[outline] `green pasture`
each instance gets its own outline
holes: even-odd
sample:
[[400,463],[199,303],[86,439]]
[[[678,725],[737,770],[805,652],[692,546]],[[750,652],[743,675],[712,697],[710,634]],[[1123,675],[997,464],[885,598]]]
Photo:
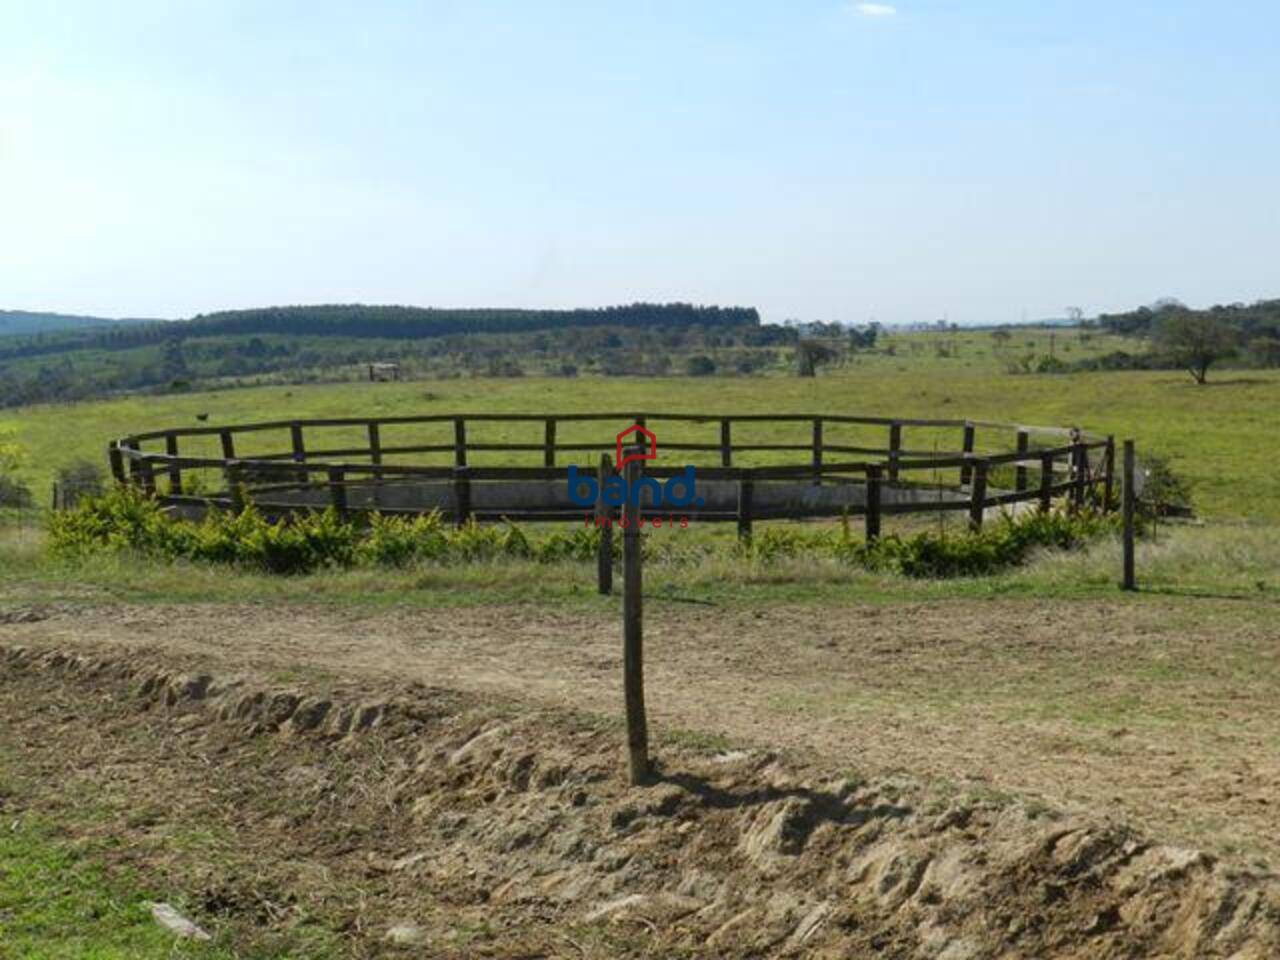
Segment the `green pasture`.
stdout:
[[[80,457],[104,462],[107,440],[136,432],[172,426],[218,425],[293,418],[463,413],[665,412],[698,414],[809,413],[991,420],[1030,425],[1069,426],[1136,439],[1140,451],[1162,455],[1192,483],[1198,509],[1207,517],[1280,520],[1280,482],[1274,469],[1274,411],[1280,407],[1280,371],[1224,371],[1203,388],[1176,371],[1086,373],[1066,375],[1013,375],[999,370],[989,334],[963,334],[959,357],[939,358],[926,335],[892,337],[897,354],[860,357],[811,379],[780,375],[763,377],[441,379],[393,383],[340,383],[257,387],[157,396],[138,395],[76,404],[18,408],[0,413],[0,430],[11,429],[27,457],[19,472],[44,503],[56,468]],[[450,443],[452,428],[448,423],[385,428],[382,444]],[[494,424],[471,429],[469,442],[542,441],[541,424]],[[807,442],[806,424],[745,426],[734,433],[737,442]],[[718,441],[717,426],[656,423],[659,441]],[[886,440],[882,428],[828,426],[826,442],[883,446]],[[903,444],[910,449],[954,449],[959,440],[940,431],[906,429]],[[236,451],[244,456],[288,449],[288,431],[259,434]],[[333,430],[307,439],[310,446],[346,446],[364,443],[362,432]],[[562,425],[559,442],[599,440],[603,425]],[[978,431],[979,449],[1008,448],[1014,437],[1003,432]],[[218,456],[216,437],[182,447],[183,454]],[[511,455],[476,453],[472,464],[511,462]],[[589,456],[564,456],[560,462],[587,462]],[[713,455],[694,456],[692,462],[713,463]],[[415,462],[449,462],[445,454]],[[530,452],[524,462],[541,462],[539,454]],[[905,344],[924,344],[917,355]]]

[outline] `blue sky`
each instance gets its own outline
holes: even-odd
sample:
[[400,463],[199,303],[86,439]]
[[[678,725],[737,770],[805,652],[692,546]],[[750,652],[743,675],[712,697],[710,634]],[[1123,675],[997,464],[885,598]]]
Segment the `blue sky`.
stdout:
[[633,2],[286,2],[0,1],[0,307],[168,317],[268,303],[351,302],[563,307],[658,299],[757,305],[767,319],[996,322],[1059,314],[1070,304],[1094,313],[1174,295],[1194,304],[1280,296],[1280,9],[1275,3],[900,1],[891,5],[828,0]]

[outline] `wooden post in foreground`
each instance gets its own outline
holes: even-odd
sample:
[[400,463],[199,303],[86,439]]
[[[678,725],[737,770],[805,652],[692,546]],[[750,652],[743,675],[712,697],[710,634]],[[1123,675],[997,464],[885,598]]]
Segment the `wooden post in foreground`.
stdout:
[[600,539],[597,557],[598,591],[601,595],[609,595],[612,590],[612,555],[612,529],[613,511],[604,500],[605,482],[613,475],[612,459],[607,453],[602,455],[598,470],[598,490],[594,516]]
[[641,504],[633,502],[631,491],[636,491],[640,473],[640,460],[632,460],[626,464],[625,473],[629,495],[623,510],[623,563],[624,579],[623,602],[624,686],[629,760],[629,780],[632,785],[640,785],[648,780],[651,770],[648,754],[648,743],[644,696],[643,671],[642,588],[640,523],[642,515]]
[[1123,507],[1123,573],[1122,590],[1136,590],[1135,553],[1135,509],[1136,505],[1135,488],[1136,462],[1134,440],[1124,440]]

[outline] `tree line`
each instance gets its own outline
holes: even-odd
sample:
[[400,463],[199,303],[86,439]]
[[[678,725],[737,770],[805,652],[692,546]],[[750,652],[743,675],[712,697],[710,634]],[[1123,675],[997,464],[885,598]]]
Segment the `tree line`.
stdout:
[[1175,299],[1167,298],[1126,313],[1099,315],[1099,325],[1116,333],[1150,340],[1154,357],[1165,365],[1185,368],[1197,383],[1206,384],[1209,369],[1218,362],[1239,357],[1259,366],[1280,367],[1280,299],[1261,300],[1251,304],[1237,303],[1195,310]]
[[184,321],[159,322],[19,337],[0,340],[0,360],[50,355],[86,349],[126,350],[176,339],[274,334],[314,337],[334,337],[413,340],[458,334],[513,333],[602,326],[632,328],[661,327],[726,327],[759,326],[760,318],[756,308],[705,306],[682,303],[635,303],[629,305],[564,310],[490,309],[453,309],[353,304],[271,307],[201,314]]

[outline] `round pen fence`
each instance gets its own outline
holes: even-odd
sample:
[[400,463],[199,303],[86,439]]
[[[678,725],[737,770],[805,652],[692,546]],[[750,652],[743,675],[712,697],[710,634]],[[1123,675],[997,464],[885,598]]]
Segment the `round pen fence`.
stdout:
[[[941,511],[966,512],[971,526],[980,527],[988,510],[1025,504],[1047,510],[1055,501],[1111,507],[1115,468],[1114,441],[1069,428],[1032,427],[961,420],[871,418],[834,415],[597,414],[484,414],[312,419],[166,429],[136,434],[110,443],[109,458],[115,480],[137,485],[179,515],[198,516],[210,509],[234,509],[250,501],[268,517],[331,506],[344,515],[441,513],[457,522],[502,520],[581,520],[594,510],[571,496],[566,471],[571,464],[603,490],[620,432],[639,424],[657,435],[657,456],[643,463],[644,476],[666,481],[695,465],[698,503],[661,510],[694,520],[734,522],[745,536],[755,520],[862,516],[869,539],[879,535],[882,516]],[[596,503],[595,517],[613,516],[617,509]]]

